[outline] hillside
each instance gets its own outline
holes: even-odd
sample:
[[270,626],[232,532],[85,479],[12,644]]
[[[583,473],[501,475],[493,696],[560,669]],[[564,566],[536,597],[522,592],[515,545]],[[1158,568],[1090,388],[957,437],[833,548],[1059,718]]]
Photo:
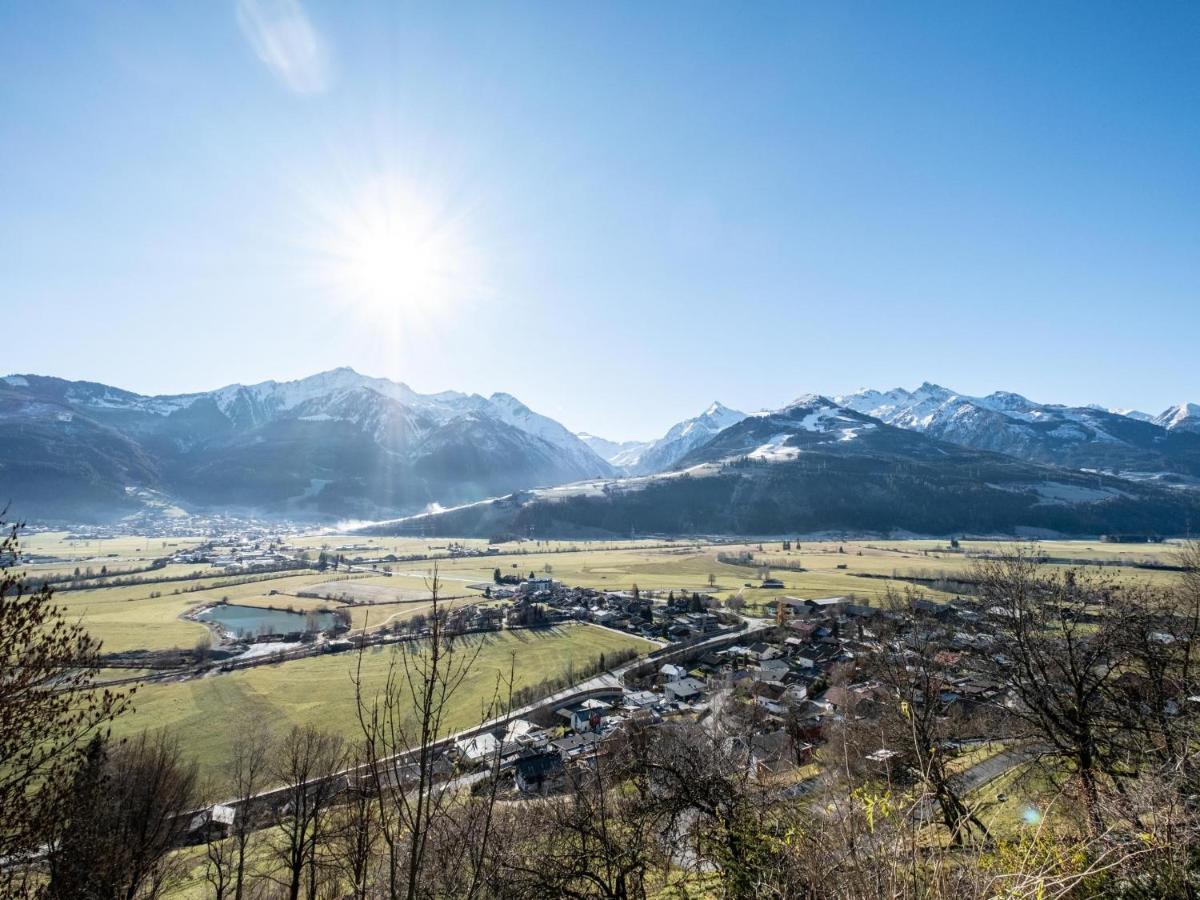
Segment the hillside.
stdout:
[[513,490],[612,474],[614,469],[559,424],[530,410],[510,395],[420,394],[401,384],[340,369],[296,381],[230,386],[206,393],[148,397],[100,384],[28,375],[0,379],[0,488],[18,513],[88,521],[109,518],[138,509],[140,491],[153,491],[190,509],[229,509],[269,515],[378,517],[416,511],[428,505],[459,503]]
[[1111,532],[1183,533],[1200,515],[1200,498],[1193,494],[1025,461],[998,453],[963,447],[890,425],[821,397],[806,397],[775,413],[745,418],[684,457],[676,471],[653,476],[618,479],[520,495],[395,524],[394,530],[421,528],[448,534],[532,533],[540,536],[723,533],[750,535],[825,532],[952,534],[1092,534]]

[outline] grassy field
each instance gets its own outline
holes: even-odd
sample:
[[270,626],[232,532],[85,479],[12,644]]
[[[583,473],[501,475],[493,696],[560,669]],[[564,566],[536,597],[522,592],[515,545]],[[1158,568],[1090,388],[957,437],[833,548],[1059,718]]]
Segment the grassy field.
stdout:
[[[1006,551],[1012,544],[964,540],[960,552],[934,540],[801,542],[785,552],[780,542],[708,545],[682,541],[666,548],[645,542],[527,542],[504,545],[505,554],[487,557],[449,558],[449,541],[412,538],[368,538],[352,535],[324,534],[296,540],[301,545],[367,555],[435,553],[444,596],[480,596],[467,585],[491,581],[495,569],[512,575],[547,574],[570,585],[616,590],[638,586],[644,590],[709,591],[724,599],[740,594],[752,614],[780,595],[811,597],[851,594],[862,602],[875,602],[891,589],[915,586],[935,601],[953,599],[953,585],[914,584],[903,579],[964,575],[977,555]],[[202,568],[193,580],[66,592],[59,597],[72,616],[79,616],[110,652],[192,646],[204,633],[204,627],[178,618],[190,608],[226,597],[232,602],[306,610],[328,606],[325,596],[374,605],[351,610],[356,629],[427,612],[433,560],[393,564],[393,576],[327,573],[282,576],[248,584],[220,587],[231,578]],[[1105,570],[1128,580],[1164,585],[1174,582],[1175,573],[1134,568],[1120,563],[1172,562],[1178,544],[1106,544],[1094,541],[1047,541],[1035,547],[1055,560],[1093,560],[1111,565]],[[134,565],[148,552],[162,552],[155,542],[140,537],[76,543],[60,533],[32,535],[29,546],[37,551],[83,559],[100,552],[119,554],[104,558],[111,567]],[[771,574],[783,581],[783,589],[761,589],[757,563],[773,564]],[[738,566],[718,561],[718,554],[736,555],[744,550],[754,555],[754,566]],[[195,566],[170,566],[163,574],[191,574]],[[318,592],[322,599],[297,597],[300,592]],[[462,541],[463,545],[483,547],[483,541]],[[187,544],[182,538],[167,544]]]
[[156,538],[141,536],[125,536],[101,539],[73,539],[69,532],[48,532],[23,534],[21,538],[23,552],[42,555],[50,555],[66,559],[97,559],[102,565],[105,558],[139,558],[148,560],[202,544],[202,538]]
[[[290,604],[299,609],[329,606],[323,601],[309,601],[285,595],[315,583],[326,582],[330,577],[319,573],[289,575],[241,584],[221,584],[231,580],[231,576],[212,577],[185,582],[137,585],[60,593],[55,598],[69,617],[80,619],[93,636],[101,640],[105,653],[139,649],[191,648],[207,631],[204,625],[179,618],[190,609],[226,598],[231,602],[253,605],[285,607]],[[202,590],[184,590],[198,585]],[[281,595],[271,596],[271,590],[279,591]],[[160,597],[151,597],[151,593],[161,593]]]
[[[117,721],[113,734],[121,736],[164,727],[172,730],[201,765],[202,776],[221,782],[223,766],[241,722],[264,723],[276,735],[294,725],[315,724],[354,739],[358,733],[350,672],[359,657],[340,653],[179,682],[141,685],[135,697],[135,711]],[[456,730],[478,722],[500,672],[506,672],[514,659],[516,688],[537,683],[547,677],[563,673],[569,665],[581,666],[603,654],[627,648],[643,651],[653,649],[651,643],[594,626],[574,625],[539,631],[504,632],[464,639],[464,647],[479,647],[479,656],[456,697],[446,725]],[[362,658],[367,685],[380,685],[394,651],[390,648],[372,648]]]

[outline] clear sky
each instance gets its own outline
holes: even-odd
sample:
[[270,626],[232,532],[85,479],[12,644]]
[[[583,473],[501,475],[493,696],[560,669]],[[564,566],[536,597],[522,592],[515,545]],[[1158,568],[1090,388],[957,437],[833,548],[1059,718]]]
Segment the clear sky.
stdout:
[[653,436],[716,399],[746,410],[778,406],[799,394],[938,382],[967,393],[1015,390],[1039,400],[1159,410],[1180,400],[1200,401],[1200,3],[1179,3],[380,3],[295,0],[63,3],[0,3],[0,309],[5,337],[0,370],[86,378],[154,394],[300,376],[341,365],[405,381],[418,390],[508,391],[569,426],[616,438]]

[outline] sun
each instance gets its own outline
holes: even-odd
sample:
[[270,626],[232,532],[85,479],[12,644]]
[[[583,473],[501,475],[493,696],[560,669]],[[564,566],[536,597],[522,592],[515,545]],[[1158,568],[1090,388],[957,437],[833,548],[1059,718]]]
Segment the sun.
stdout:
[[334,217],[325,255],[330,262],[330,280],[337,297],[350,308],[376,319],[389,316],[429,315],[467,300],[478,288],[478,257],[467,238],[463,219],[425,192],[396,178],[374,180],[358,192]]
[[347,280],[353,293],[369,307],[382,309],[428,305],[442,299],[443,284],[452,270],[452,261],[437,241],[412,222],[395,221],[382,223],[365,231],[356,239],[347,256]]

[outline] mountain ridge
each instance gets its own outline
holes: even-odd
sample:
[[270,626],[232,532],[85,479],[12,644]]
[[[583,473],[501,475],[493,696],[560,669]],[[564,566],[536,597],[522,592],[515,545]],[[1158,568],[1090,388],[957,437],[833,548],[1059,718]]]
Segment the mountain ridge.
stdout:
[[[44,514],[103,518],[105,506],[117,514],[133,510],[138,490],[158,491],[201,510],[216,504],[269,514],[370,517],[473,499],[519,488],[614,474],[614,470],[560,424],[536,413],[508,393],[487,397],[450,391],[423,396],[406,385],[340,368],[288,382],[269,381],[187,394],[148,396],[101,384],[32,375],[9,375],[0,380],[0,488],[22,507]],[[71,496],[91,498],[73,512]]]

